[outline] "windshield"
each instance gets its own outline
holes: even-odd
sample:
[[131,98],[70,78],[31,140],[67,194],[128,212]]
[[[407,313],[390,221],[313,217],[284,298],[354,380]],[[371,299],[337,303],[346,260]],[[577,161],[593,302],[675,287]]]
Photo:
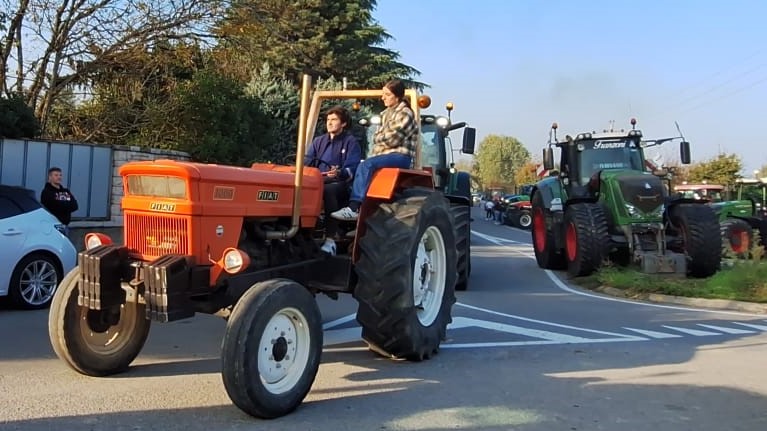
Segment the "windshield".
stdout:
[[579,149],[582,144],[583,149],[579,151],[580,161],[580,176],[583,184],[587,183],[593,173],[601,170],[612,169],[627,169],[643,171],[644,169],[641,151],[636,140],[632,139],[608,139],[604,140],[587,141],[578,143]]
[[720,202],[724,200],[722,192],[720,190],[700,189],[692,189],[690,190],[686,190],[678,191],[681,197],[698,200],[702,199],[706,199],[712,202]]
[[[420,142],[421,152],[421,165],[435,167],[443,166],[446,164],[440,160],[444,155],[440,141],[440,135],[438,132],[438,127],[434,124],[423,124],[421,128],[421,138]],[[371,126],[367,128],[367,151],[366,158],[371,157],[373,149],[374,135],[379,126]]]

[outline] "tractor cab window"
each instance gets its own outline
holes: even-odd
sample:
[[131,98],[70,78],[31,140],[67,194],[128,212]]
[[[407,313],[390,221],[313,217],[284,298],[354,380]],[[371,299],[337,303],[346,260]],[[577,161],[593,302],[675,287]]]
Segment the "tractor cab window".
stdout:
[[437,126],[432,124],[427,125],[423,125],[421,131],[421,165],[426,166],[437,167],[442,165],[440,162],[440,156],[442,153],[439,143],[440,137]]
[[630,140],[613,139],[609,140],[605,140],[583,141],[578,143],[580,166],[580,177],[583,184],[587,183],[594,172],[610,169],[626,169],[642,171],[644,168],[641,151],[636,140]]

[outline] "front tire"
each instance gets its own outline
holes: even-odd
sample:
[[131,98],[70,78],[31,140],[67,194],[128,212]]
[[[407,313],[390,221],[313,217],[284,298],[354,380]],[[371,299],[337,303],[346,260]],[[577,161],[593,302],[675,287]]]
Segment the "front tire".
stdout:
[[65,276],[53,297],[49,314],[49,337],[53,348],[57,356],[78,372],[91,376],[108,376],[125,371],[141,351],[149,333],[151,322],[145,318],[145,305],[127,302],[111,310],[92,310],[78,305],[78,288],[80,276],[80,268],[76,267]]
[[598,269],[606,258],[609,244],[608,224],[603,210],[598,204],[588,203],[576,203],[567,207],[564,217],[567,269],[570,276],[575,277],[590,275]]
[[458,277],[455,290],[460,291],[465,291],[468,287],[471,268],[471,231],[470,222],[471,216],[470,211],[470,207],[463,205],[452,205],[451,210],[453,214],[456,234],[456,244],[458,255],[458,261],[457,265],[458,271]]
[[366,220],[367,232],[359,241],[360,257],[355,269],[359,279],[353,294],[359,303],[357,319],[362,328],[362,336],[374,351],[388,356],[418,361],[429,358],[438,351],[439,345],[446,335],[446,327],[451,321],[451,309],[455,301],[455,292],[457,260],[456,237],[449,204],[440,192],[429,192],[423,195],[400,198],[394,202],[381,204],[375,213]]
[[239,299],[228,321],[222,348],[222,375],[225,388],[232,402],[246,413],[259,418],[275,418],[288,414],[297,408],[308,393],[315,379],[320,362],[323,343],[321,315],[314,297],[307,289],[295,282],[282,279],[274,279],[255,284]]
[[558,232],[560,227],[553,223],[547,229],[546,218],[546,209],[540,192],[534,194],[532,201],[532,223],[531,227],[535,257],[539,267],[543,269],[559,270],[566,268],[565,256],[561,251],[556,249],[555,244],[554,232]]
[[521,229],[530,230],[532,223],[532,213],[528,210],[521,210],[517,219],[517,224]]
[[687,275],[698,278],[708,277],[714,274],[721,268],[722,238],[720,233],[718,217],[712,208],[706,205],[694,204],[679,204],[672,207],[670,213],[670,222],[680,234],[683,240],[683,248],[688,260]]

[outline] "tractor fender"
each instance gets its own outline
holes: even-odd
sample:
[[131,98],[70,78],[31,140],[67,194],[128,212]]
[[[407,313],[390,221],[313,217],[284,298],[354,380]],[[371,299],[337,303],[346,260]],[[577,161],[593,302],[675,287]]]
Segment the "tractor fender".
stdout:
[[408,169],[392,168],[382,168],[375,172],[369,186],[366,197],[371,198],[385,200],[391,200],[399,189],[418,187],[433,189],[433,179],[431,174],[426,171]]
[[536,184],[531,191],[531,203],[534,195],[540,193],[543,203],[545,209],[549,211],[563,211],[566,198],[562,186],[557,179],[553,177],[549,177]]
[[472,201],[471,196],[471,175],[467,172],[460,171],[455,174],[455,190],[449,194],[458,196],[465,197],[469,205]]

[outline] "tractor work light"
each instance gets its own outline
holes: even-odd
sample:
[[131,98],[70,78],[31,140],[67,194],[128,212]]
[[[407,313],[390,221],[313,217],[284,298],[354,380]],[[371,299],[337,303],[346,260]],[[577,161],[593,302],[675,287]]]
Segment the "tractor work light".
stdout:
[[443,127],[443,128],[448,126],[449,122],[448,118],[444,117],[438,117],[436,120],[436,124],[441,127]]
[[576,136],[575,140],[587,140],[592,138],[592,134],[590,133],[581,133]]
[[370,124],[373,125],[380,125],[381,123],[381,119],[380,115],[373,115],[370,119]]
[[109,245],[113,243],[112,239],[108,235],[100,233],[88,233],[84,239],[86,251],[92,249],[102,245]]
[[221,260],[219,263],[226,272],[230,274],[235,274],[250,266],[250,259],[248,255],[241,250],[234,248],[227,248],[224,252]]

